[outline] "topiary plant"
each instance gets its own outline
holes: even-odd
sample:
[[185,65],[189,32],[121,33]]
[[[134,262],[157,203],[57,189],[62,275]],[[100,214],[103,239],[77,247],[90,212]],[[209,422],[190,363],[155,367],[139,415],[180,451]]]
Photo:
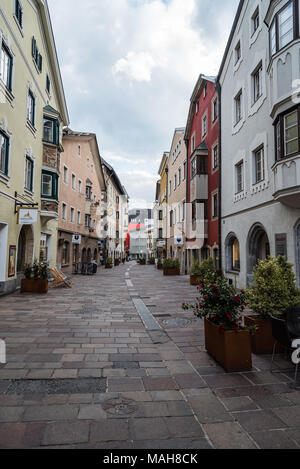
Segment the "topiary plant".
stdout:
[[292,264],[287,262],[285,257],[281,256],[277,258],[269,257],[265,260],[260,260],[253,273],[254,277],[254,281],[246,293],[248,304],[250,308],[264,318],[271,316],[283,316],[288,309],[300,305],[300,291],[296,286],[296,278],[292,270]]
[[112,264],[113,262],[112,258],[110,257],[109,256],[106,260],[106,264]]

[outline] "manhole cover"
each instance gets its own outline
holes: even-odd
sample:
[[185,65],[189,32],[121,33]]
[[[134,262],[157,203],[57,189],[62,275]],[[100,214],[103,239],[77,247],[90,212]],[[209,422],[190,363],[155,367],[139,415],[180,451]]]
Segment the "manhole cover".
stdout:
[[182,318],[170,318],[172,319],[167,319],[162,321],[165,326],[170,327],[185,327],[190,324],[190,320]]
[[135,401],[131,399],[121,398],[115,398],[105,401],[102,405],[103,408],[108,414],[112,415],[119,416],[126,416],[132,414],[136,412],[138,408]]

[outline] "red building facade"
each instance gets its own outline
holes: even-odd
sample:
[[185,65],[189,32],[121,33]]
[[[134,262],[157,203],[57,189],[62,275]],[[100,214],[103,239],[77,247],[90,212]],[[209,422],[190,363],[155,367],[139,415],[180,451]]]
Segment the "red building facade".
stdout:
[[219,109],[218,96],[214,77],[207,77],[200,75],[194,90],[191,101],[185,135],[185,139],[188,151],[186,169],[187,185],[186,208],[186,237],[187,255],[186,264],[189,271],[194,259],[201,261],[209,257],[214,258],[215,266],[219,269],[219,138]]

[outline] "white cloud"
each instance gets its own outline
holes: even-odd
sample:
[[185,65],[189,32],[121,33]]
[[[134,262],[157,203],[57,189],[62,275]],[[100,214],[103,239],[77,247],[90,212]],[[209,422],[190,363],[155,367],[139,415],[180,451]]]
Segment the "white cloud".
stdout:
[[162,154],[170,148],[174,128],[184,126],[186,122],[190,97],[199,74],[213,75],[217,73],[232,23],[238,0],[108,0],[48,0],[71,121],[70,127],[76,130],[96,132],[102,156],[114,166],[132,199],[153,201],[159,163]]

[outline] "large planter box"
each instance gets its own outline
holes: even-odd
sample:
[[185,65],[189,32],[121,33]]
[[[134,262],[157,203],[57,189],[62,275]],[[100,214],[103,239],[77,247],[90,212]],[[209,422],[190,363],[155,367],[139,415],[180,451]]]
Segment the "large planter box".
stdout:
[[257,316],[245,316],[244,321],[245,321],[245,325],[250,326],[255,326],[256,324],[259,326],[259,330],[255,334],[251,334],[251,346],[253,354],[270,354],[273,352],[273,348],[276,341],[275,340],[272,335],[272,330],[271,319],[264,319]]
[[232,331],[221,331],[219,326],[214,324],[205,318],[205,344],[207,352],[228,372],[246,371],[252,369],[251,345],[250,330],[242,330],[238,332]]
[[38,280],[32,279],[22,279],[21,282],[21,293],[35,293],[44,294],[48,292],[48,281],[47,279],[43,280],[39,279]]
[[196,275],[192,275],[191,273],[190,278],[190,285],[197,286],[199,285],[200,276]]
[[180,274],[180,269],[163,269],[163,272],[165,276],[179,276]]
[[112,269],[113,265],[111,264],[106,264],[105,267],[105,269]]

